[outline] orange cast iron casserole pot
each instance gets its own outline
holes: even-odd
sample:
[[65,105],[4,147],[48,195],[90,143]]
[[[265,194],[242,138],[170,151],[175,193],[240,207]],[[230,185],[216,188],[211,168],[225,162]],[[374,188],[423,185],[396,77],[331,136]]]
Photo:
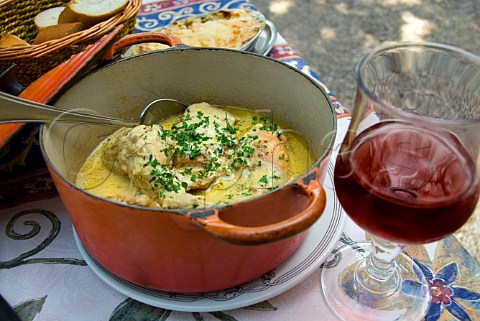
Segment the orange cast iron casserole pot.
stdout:
[[[117,277],[142,287],[169,292],[187,293],[220,290],[250,281],[278,266],[294,252],[306,236],[309,227],[319,218],[325,207],[325,195],[322,185],[336,132],[336,118],[332,104],[323,88],[314,80],[287,64],[259,55],[226,49],[190,48],[178,44],[167,37],[167,42],[175,47],[118,60],[87,75],[57,99],[55,106],[115,117],[135,118],[148,103],[159,98],[174,98],[186,103],[207,102],[215,105],[232,106],[256,110],[268,110],[275,119],[281,119],[291,129],[298,131],[305,139],[316,160],[302,175],[275,190],[258,197],[228,205],[211,208],[180,210],[152,209],[119,203],[99,197],[79,188],[74,184],[78,171],[94,148],[118,127],[57,122],[43,126],[41,133],[41,148],[56,187],[70,217],[79,239],[91,257],[103,268]],[[140,41],[149,35],[136,34],[122,39],[110,48],[110,55],[121,47]]]

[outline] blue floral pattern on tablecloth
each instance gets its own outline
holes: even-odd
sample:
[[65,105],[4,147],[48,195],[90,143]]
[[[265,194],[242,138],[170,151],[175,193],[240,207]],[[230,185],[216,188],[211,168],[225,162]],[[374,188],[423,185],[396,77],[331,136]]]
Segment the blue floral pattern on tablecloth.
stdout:
[[[438,242],[435,250],[433,262],[430,258],[424,246],[408,248],[405,252],[411,256],[420,269],[416,271],[417,275],[421,273],[426,277],[432,296],[430,307],[424,320],[426,321],[449,320],[476,321],[480,320],[480,284],[479,280],[480,274],[480,268],[475,260],[461,245],[452,235]],[[409,293],[413,295],[422,291],[420,282],[410,280],[405,280],[402,285],[402,291]]]

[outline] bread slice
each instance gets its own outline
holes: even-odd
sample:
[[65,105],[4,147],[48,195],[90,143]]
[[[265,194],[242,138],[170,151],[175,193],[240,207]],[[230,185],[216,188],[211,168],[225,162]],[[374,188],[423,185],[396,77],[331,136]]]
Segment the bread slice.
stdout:
[[33,44],[38,44],[55,39],[59,39],[80,31],[84,29],[83,23],[79,22],[70,23],[54,25],[43,28],[37,35],[37,36],[33,42]]
[[10,34],[5,34],[0,40],[0,48],[9,48],[23,46],[29,46],[29,43],[28,43],[22,39],[14,35]]
[[60,7],[56,7],[50,8],[40,12],[40,13],[35,16],[34,21],[36,28],[37,32],[41,31],[43,28],[54,25],[58,24],[58,18],[60,14],[60,13],[66,8],[62,6]]
[[118,13],[122,12],[126,7],[129,0],[102,0],[104,1],[96,0],[71,0],[60,14],[58,22],[61,23],[82,22],[86,28],[88,28],[98,23],[108,19]]

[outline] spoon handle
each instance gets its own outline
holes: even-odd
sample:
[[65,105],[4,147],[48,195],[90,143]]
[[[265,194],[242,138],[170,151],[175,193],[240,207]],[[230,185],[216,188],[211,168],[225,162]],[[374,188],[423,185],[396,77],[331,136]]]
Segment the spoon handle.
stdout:
[[123,127],[135,127],[140,122],[137,120],[126,120],[91,114],[46,105],[21,98],[8,94],[0,92],[0,123],[25,122],[36,122],[47,123],[58,122],[81,123],[87,123],[111,125]]

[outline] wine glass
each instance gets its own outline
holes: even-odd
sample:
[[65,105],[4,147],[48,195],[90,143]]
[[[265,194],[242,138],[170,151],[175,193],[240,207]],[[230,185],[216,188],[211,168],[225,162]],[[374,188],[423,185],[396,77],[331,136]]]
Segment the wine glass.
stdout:
[[[371,237],[371,242],[343,246],[336,254],[336,266],[322,269],[321,282],[324,300],[341,320],[421,320],[428,310],[431,298],[428,283],[417,264],[402,252],[403,246],[423,244],[443,238],[460,228],[474,211],[479,197],[480,147],[480,57],[461,49],[449,45],[429,42],[400,42],[381,47],[363,57],[355,69],[356,93],[351,121],[337,157],[334,176],[335,189],[341,204],[348,216]],[[423,285],[413,288],[412,283]]]

